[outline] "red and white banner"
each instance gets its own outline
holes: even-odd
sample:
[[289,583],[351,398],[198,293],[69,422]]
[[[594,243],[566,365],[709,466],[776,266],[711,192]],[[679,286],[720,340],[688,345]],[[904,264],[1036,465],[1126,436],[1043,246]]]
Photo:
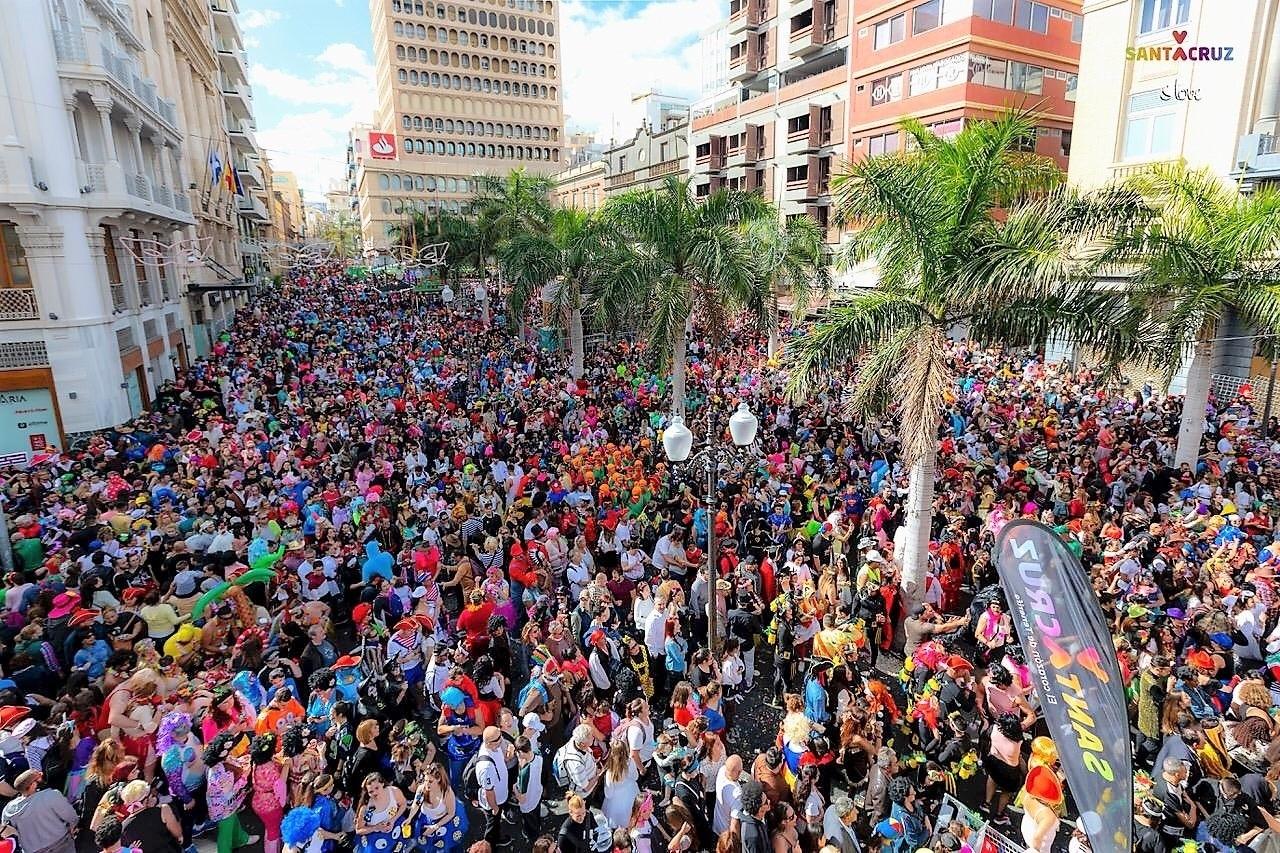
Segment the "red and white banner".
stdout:
[[372,159],[396,159],[396,143],[394,133],[369,132],[369,154]]

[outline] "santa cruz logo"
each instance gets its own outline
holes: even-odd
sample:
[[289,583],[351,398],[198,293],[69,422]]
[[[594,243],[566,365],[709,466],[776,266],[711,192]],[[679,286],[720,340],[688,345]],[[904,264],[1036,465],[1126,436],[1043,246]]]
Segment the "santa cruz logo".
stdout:
[[1171,32],[1174,44],[1158,45],[1130,46],[1126,48],[1126,58],[1130,61],[1187,61],[1194,62],[1217,61],[1234,61],[1234,46],[1214,46],[1184,45],[1189,33],[1184,30]]

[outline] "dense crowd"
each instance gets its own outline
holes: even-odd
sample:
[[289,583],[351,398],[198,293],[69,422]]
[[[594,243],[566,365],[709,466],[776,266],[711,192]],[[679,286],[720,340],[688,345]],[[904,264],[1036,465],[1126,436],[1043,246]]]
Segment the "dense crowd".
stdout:
[[669,388],[641,345],[607,342],[588,353],[586,377],[570,381],[561,362],[459,300],[443,305],[418,293],[388,294],[327,267],[298,274],[239,314],[208,356],[159,393],[149,414],[2,478],[16,566],[5,578],[0,643],[0,823],[22,850],[177,853],[211,832],[221,853],[259,842],[266,853],[496,850],[775,853],[971,850],[979,821],[1032,850],[1087,850],[990,560],[994,535],[1013,518],[1033,517],[1053,526],[1088,569],[1113,630],[1130,701],[1138,775],[1134,841],[1140,851],[1272,849],[1280,835],[1280,732],[1275,685],[1280,672],[1280,550],[1271,477],[1279,447],[1265,437],[1248,393],[1213,408],[1201,462],[1174,468],[1178,401],[1026,355],[954,341],[948,355],[958,378],[941,428],[929,569],[917,597],[903,594],[895,557],[907,490],[892,421],[856,423],[845,418],[839,376],[801,402],[786,397],[784,372],[745,328],[731,352],[690,344],[690,425],[698,436],[745,400],[761,421],[755,454],[721,479],[711,506],[688,471],[663,459]]

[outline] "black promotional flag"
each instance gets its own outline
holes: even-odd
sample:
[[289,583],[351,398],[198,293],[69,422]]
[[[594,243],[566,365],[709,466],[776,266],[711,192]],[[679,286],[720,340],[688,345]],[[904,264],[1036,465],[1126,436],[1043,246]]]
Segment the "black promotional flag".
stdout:
[[1127,851],[1131,850],[1133,783],[1131,748],[1123,682],[1110,632],[1087,575],[1079,561],[1052,529],[1032,521],[1016,520],[1003,527],[996,547],[998,572],[1044,714],[1084,827],[1095,851]]

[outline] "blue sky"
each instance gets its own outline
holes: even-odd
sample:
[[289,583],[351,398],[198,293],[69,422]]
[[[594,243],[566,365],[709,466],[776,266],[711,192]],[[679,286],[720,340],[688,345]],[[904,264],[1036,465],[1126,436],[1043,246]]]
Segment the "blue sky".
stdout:
[[[240,0],[240,24],[246,40],[259,140],[275,168],[295,171],[308,197],[315,200],[344,169],[346,132],[355,121],[371,121],[375,105],[368,0]],[[728,4],[717,0],[562,0],[561,20],[564,92],[569,128],[593,131],[606,137],[633,92],[653,88],[667,93],[696,96],[700,83],[698,34],[721,19]],[[616,128],[617,136],[627,136],[633,128]]]

